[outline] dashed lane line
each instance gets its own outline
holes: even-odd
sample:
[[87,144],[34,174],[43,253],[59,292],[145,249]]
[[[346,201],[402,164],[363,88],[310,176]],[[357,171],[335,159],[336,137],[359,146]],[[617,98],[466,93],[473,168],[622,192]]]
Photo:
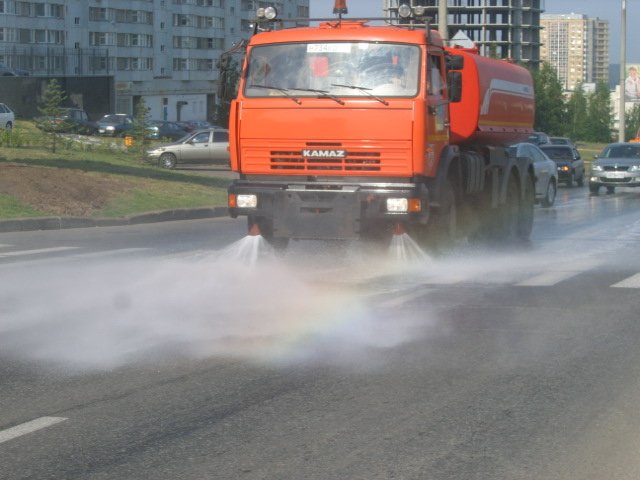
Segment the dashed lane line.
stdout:
[[0,443],[6,442],[22,436],[67,420],[67,418],[61,417],[41,417],[31,421],[0,431]]

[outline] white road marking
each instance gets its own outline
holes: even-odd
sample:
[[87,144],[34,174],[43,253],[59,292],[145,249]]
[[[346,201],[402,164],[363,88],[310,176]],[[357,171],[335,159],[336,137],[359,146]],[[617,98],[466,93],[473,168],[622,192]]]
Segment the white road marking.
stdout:
[[551,271],[542,273],[520,282],[515,285],[519,286],[552,286],[560,282],[582,273],[582,269],[581,271]]
[[0,253],[0,258],[11,257],[32,255],[44,253],[47,253],[70,250],[77,249],[80,247],[51,247],[53,248],[48,248],[28,250],[24,250],[4,253]]
[[612,285],[610,286],[616,288],[640,288],[640,272],[626,279]]
[[33,432],[56,424],[67,420],[67,418],[61,417],[41,417],[36,419],[13,427],[5,430],[0,431],[0,443],[2,443]]

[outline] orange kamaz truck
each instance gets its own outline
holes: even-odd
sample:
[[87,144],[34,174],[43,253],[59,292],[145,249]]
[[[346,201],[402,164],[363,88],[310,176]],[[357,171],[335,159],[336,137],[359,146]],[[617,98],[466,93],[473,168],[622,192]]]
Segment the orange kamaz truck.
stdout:
[[231,217],[247,216],[249,231],[259,233],[276,246],[286,245],[289,239],[384,239],[405,231],[421,243],[446,246],[461,236],[476,238],[527,239],[532,231],[535,177],[531,158],[510,158],[504,146],[525,140],[533,130],[534,98],[532,79],[527,69],[510,62],[480,56],[476,50],[446,46],[438,33],[419,17],[419,7],[401,6],[397,24],[382,23],[380,19],[346,19],[346,8],[335,8],[336,18],[309,20],[309,26],[289,25],[271,8],[259,8],[255,31],[245,47],[237,93],[231,104],[229,121],[231,169],[240,175],[229,187],[228,204]]

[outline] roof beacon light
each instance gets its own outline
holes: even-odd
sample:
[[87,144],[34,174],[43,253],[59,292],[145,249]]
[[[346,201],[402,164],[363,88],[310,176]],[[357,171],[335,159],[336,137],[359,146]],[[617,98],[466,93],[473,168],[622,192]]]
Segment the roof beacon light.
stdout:
[[403,4],[398,7],[398,15],[402,18],[408,18],[412,15],[412,10],[410,6],[406,4]]
[[333,12],[335,14],[340,14],[340,15],[348,13],[348,9],[346,4],[346,0],[335,0]]
[[414,6],[413,9],[414,13],[417,17],[421,17],[425,16],[426,12],[426,7],[422,6]]
[[265,8],[265,16],[267,20],[273,20],[276,18],[278,13],[275,7],[271,6]]
[[257,9],[256,13],[256,17],[259,19],[264,19],[265,17],[265,8],[261,7]]

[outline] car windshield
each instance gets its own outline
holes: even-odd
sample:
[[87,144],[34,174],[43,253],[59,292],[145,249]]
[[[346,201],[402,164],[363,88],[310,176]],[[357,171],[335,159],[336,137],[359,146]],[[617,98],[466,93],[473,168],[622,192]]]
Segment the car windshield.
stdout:
[[599,157],[602,158],[640,158],[640,145],[613,145],[605,148]]
[[573,157],[572,151],[568,148],[556,147],[540,147],[550,158],[555,159],[572,159]]
[[418,70],[420,51],[417,46],[391,43],[387,44],[364,42],[281,44],[255,47],[251,50],[246,78],[244,94],[249,97],[291,96],[291,97],[346,96],[362,97],[375,95],[390,96],[413,96],[417,94],[419,75]]
[[125,116],[117,115],[105,115],[101,120],[102,122],[109,123],[124,123],[126,119],[126,117]]

